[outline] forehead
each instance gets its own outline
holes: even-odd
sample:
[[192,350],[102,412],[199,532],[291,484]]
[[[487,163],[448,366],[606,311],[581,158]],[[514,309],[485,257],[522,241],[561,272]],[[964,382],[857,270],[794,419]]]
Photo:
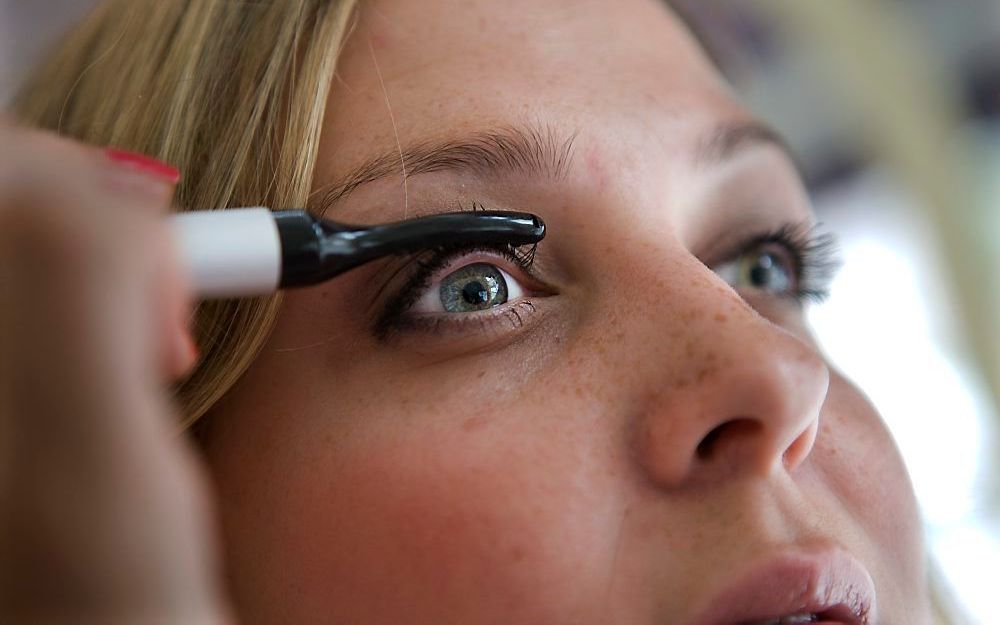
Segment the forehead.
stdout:
[[658,0],[484,0],[387,0],[364,3],[356,26],[341,56],[325,123],[319,173],[322,180],[341,176],[377,153],[407,143],[514,124],[551,127],[634,152],[656,146],[670,151],[715,123],[741,114],[712,66],[679,20]]

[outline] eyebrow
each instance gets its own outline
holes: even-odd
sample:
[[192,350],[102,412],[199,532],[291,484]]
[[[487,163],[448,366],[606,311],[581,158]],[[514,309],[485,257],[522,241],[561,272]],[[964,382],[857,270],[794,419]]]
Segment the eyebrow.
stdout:
[[575,133],[565,136],[550,127],[520,127],[507,126],[476,133],[460,139],[439,141],[425,141],[376,157],[354,170],[341,180],[323,188],[318,207],[321,214],[362,185],[374,182],[391,175],[398,175],[404,172],[407,179],[418,174],[447,171],[470,172],[485,177],[498,177],[504,175],[523,175],[556,181],[564,178],[569,171],[573,156]]
[[721,124],[709,133],[701,143],[695,161],[708,166],[717,165],[733,158],[743,151],[756,147],[772,147],[778,149],[797,168],[797,160],[792,150],[782,135],[770,126],[757,121],[741,121]]
[[[315,204],[315,211],[322,216],[338,202],[362,186],[404,172],[407,179],[419,174],[444,171],[469,172],[484,177],[500,177],[504,175],[523,175],[538,179],[561,180],[569,173],[573,159],[576,133],[565,135],[550,127],[521,127],[507,126],[471,134],[463,138],[437,141],[427,140],[373,158],[351,172],[339,181],[326,185],[315,193],[321,197]],[[743,121],[722,124],[710,131],[700,143],[695,156],[695,163],[711,166],[720,164],[753,147],[770,146],[778,149],[796,166],[796,161],[790,148],[779,133],[766,125],[755,121]]]

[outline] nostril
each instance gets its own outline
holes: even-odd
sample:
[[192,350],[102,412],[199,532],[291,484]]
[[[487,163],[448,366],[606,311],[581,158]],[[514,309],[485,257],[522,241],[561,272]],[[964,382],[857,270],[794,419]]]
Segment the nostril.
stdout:
[[708,460],[717,455],[722,447],[733,445],[739,447],[741,442],[748,442],[757,437],[763,425],[752,419],[737,419],[725,422],[709,431],[699,443],[696,449],[696,454],[700,460]]
[[698,458],[702,460],[708,459],[712,454],[712,450],[725,424],[723,424],[711,430],[702,440],[698,445],[696,451]]

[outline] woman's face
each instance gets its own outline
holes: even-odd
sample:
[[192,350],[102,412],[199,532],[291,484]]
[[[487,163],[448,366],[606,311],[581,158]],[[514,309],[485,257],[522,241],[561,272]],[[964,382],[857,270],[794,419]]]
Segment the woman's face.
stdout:
[[[654,0],[384,1],[368,2],[340,61],[323,133],[316,187],[330,202],[328,216],[346,222],[387,222],[429,213],[481,208],[536,212],[549,226],[531,265],[499,247],[376,262],[317,288],[290,292],[271,341],[242,381],[213,412],[205,446],[219,492],[233,595],[247,622],[377,624],[521,624],[714,625],[821,611],[838,602],[862,608],[875,623],[924,623],[922,551],[918,519],[905,471],[881,420],[864,398],[824,362],[806,328],[799,296],[817,288],[817,254],[802,227],[813,219],[806,196],[786,153],[734,99],[677,18]],[[822,620],[850,620],[833,609]]]

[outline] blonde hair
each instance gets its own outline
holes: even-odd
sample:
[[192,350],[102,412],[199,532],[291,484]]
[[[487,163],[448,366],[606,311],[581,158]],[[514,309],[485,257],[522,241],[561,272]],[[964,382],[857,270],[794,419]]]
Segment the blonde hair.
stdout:
[[[178,210],[264,205],[276,208],[308,206],[324,113],[337,57],[349,30],[356,0],[282,0],[278,2],[228,2],[216,0],[107,0],[92,12],[37,71],[14,102],[14,114],[25,124],[47,128],[95,145],[110,145],[152,156],[177,166],[184,174],[175,198]],[[195,313],[194,332],[201,355],[194,371],[175,389],[184,428],[196,422],[236,381],[248,367],[267,338],[281,299],[277,297],[202,303]]]

